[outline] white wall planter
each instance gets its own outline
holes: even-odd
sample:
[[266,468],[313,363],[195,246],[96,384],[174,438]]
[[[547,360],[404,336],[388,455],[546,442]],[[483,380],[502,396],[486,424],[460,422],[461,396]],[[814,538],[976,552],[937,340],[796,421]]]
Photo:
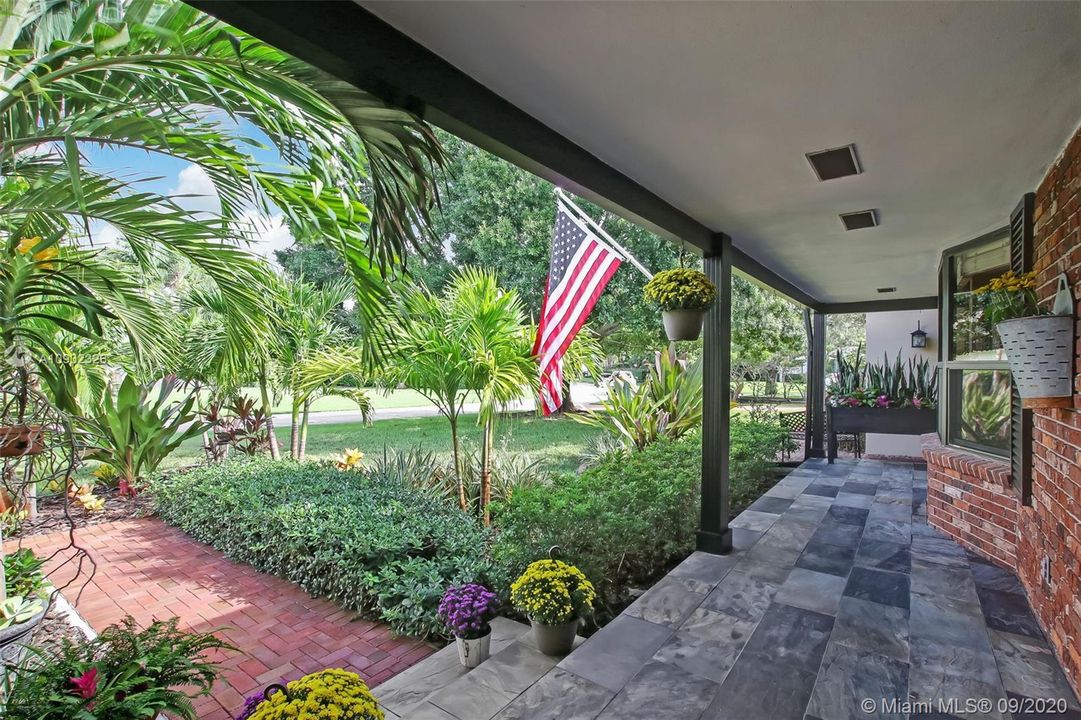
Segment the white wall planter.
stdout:
[[1020,318],[1001,322],[996,325],[1024,408],[1071,407],[1073,389],[1074,319],[1070,314]]

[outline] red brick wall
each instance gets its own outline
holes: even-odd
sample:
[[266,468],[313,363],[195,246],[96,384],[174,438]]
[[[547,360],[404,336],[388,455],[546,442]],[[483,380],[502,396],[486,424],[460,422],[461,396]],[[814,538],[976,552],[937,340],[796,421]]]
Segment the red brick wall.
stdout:
[[[979,554],[1016,570],[1025,586],[1029,599],[1075,690],[1081,692],[1081,320],[1077,331],[1073,409],[1034,410],[1032,506],[1021,506],[1009,485],[1009,467],[1004,463],[981,459],[953,449],[940,447],[936,436],[925,436],[924,455],[928,462],[928,520]],[[1066,272],[1076,300],[1081,300],[1081,132],[1080,128],[1037,188],[1035,201],[1034,262],[1041,301],[1049,307],[1059,273]],[[1043,558],[1051,558],[1051,583],[1045,583],[1040,574]],[[1081,301],[1075,309],[1081,316]]]
[[922,437],[923,453],[928,465],[928,485],[927,508],[929,522],[977,553],[1001,565],[1014,569],[1017,561],[1018,502],[1009,486],[1010,468],[1007,463],[983,458],[940,445],[937,434],[933,433]]
[[[1081,688],[1081,507],[1081,401],[1081,375],[1075,375],[1074,409],[1034,411],[1032,506],[1021,508],[1017,569],[1047,635],[1055,647],[1076,690]],[[1034,266],[1038,274],[1040,299],[1049,304],[1056,290],[1056,277],[1066,271],[1076,300],[1081,297],[1081,148],[1081,129],[1047,173],[1036,192]],[[1051,558],[1051,584],[1042,582],[1040,568],[1044,556]],[[1081,357],[1081,340],[1075,350]],[[1075,371],[1081,368],[1081,360],[1075,362]]]

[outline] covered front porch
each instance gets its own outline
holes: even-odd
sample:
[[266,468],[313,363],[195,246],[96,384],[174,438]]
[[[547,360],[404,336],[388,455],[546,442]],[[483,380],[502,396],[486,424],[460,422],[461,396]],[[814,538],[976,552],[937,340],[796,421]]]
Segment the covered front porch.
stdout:
[[728,556],[694,553],[617,618],[558,662],[538,653],[524,627],[503,629],[507,636],[489,662],[471,673],[459,666],[451,646],[377,689],[392,718],[455,720],[579,720],[665,717],[669,720],[754,720],[936,717],[982,718],[1041,717],[1081,718],[1081,709],[1032,613],[1017,577],[975,556],[926,523],[926,473],[914,464],[839,460],[834,466],[817,459],[807,461],[731,522],[735,549]]

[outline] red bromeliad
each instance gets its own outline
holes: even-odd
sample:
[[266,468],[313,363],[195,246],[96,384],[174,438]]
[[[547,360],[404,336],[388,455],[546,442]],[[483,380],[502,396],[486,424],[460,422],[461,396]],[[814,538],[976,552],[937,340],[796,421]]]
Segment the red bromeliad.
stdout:
[[74,694],[85,699],[91,699],[97,694],[98,674],[98,669],[92,667],[81,675],[70,678],[70,682],[75,686]]

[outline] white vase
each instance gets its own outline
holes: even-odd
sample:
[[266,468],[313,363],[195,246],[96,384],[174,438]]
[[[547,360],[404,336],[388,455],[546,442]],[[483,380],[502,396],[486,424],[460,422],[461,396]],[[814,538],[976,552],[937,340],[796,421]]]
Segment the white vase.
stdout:
[[1074,320],[1072,316],[1035,316],[999,322],[996,327],[1008,360],[1013,378],[1024,406],[1032,408],[1070,406],[1073,388]]
[[455,637],[460,663],[467,668],[474,668],[478,666],[489,657],[490,651],[491,629],[487,633],[480,638],[468,639]]

